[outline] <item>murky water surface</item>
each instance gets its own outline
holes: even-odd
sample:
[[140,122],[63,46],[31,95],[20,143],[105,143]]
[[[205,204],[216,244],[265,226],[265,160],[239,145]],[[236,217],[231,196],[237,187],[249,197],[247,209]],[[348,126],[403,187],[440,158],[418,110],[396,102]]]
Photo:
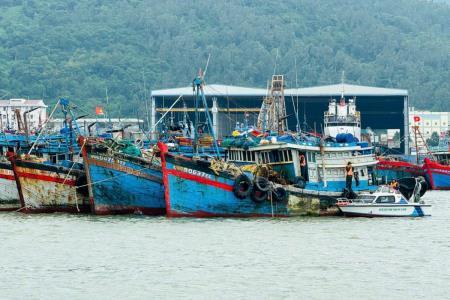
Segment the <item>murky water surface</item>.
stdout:
[[136,216],[116,217],[77,216],[61,214],[39,215],[24,215],[17,213],[0,213],[0,299],[126,299],[179,298],[292,298],[315,299],[330,298],[339,299],[354,298],[375,299],[450,298],[450,192],[430,192],[424,197],[434,205],[432,217],[422,218],[303,218],[281,219],[171,219]]

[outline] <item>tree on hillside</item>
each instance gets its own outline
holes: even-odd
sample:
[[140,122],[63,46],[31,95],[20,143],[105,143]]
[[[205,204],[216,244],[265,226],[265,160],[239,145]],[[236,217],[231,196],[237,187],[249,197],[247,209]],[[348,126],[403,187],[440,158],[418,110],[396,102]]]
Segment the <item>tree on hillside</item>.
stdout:
[[431,147],[435,147],[439,145],[439,134],[437,132],[433,132],[430,138],[426,140],[427,145]]

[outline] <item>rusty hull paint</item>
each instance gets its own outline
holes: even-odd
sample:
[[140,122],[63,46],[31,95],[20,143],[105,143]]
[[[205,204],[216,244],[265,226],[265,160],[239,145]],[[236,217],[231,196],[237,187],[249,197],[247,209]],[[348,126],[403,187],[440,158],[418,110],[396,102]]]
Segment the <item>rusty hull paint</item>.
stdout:
[[85,212],[89,210],[89,206],[88,197],[80,193],[76,187],[75,183],[78,178],[74,175],[67,175],[63,173],[59,173],[45,170],[16,166],[16,173],[19,179],[25,207],[22,211],[25,212]]

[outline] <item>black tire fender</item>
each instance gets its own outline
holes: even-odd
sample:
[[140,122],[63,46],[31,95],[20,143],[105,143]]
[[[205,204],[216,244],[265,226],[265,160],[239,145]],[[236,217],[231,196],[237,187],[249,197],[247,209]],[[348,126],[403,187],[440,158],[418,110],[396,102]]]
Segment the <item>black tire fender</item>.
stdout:
[[282,202],[286,200],[287,200],[288,196],[287,190],[282,187],[276,187],[273,191],[272,193],[273,197],[274,200],[278,202]]
[[261,191],[265,192],[269,191],[270,187],[270,183],[268,179],[264,177],[258,176],[256,176],[254,182],[255,185],[258,190]]
[[235,180],[235,182],[233,188],[233,192],[237,198],[242,199],[246,198],[247,197],[252,193],[253,189],[253,185],[251,181],[248,176],[244,174],[240,174]]
[[256,189],[254,189],[251,194],[251,198],[254,202],[259,203],[261,203],[267,200],[268,198],[268,191],[263,191]]

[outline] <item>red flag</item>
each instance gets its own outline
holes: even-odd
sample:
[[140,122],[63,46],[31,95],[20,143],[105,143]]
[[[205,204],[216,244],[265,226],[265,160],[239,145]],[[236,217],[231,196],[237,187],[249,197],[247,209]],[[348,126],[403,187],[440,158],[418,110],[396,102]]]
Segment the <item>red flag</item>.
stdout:
[[414,122],[420,122],[421,118],[418,116],[414,116]]
[[103,108],[99,106],[97,106],[95,110],[96,115],[104,115]]

